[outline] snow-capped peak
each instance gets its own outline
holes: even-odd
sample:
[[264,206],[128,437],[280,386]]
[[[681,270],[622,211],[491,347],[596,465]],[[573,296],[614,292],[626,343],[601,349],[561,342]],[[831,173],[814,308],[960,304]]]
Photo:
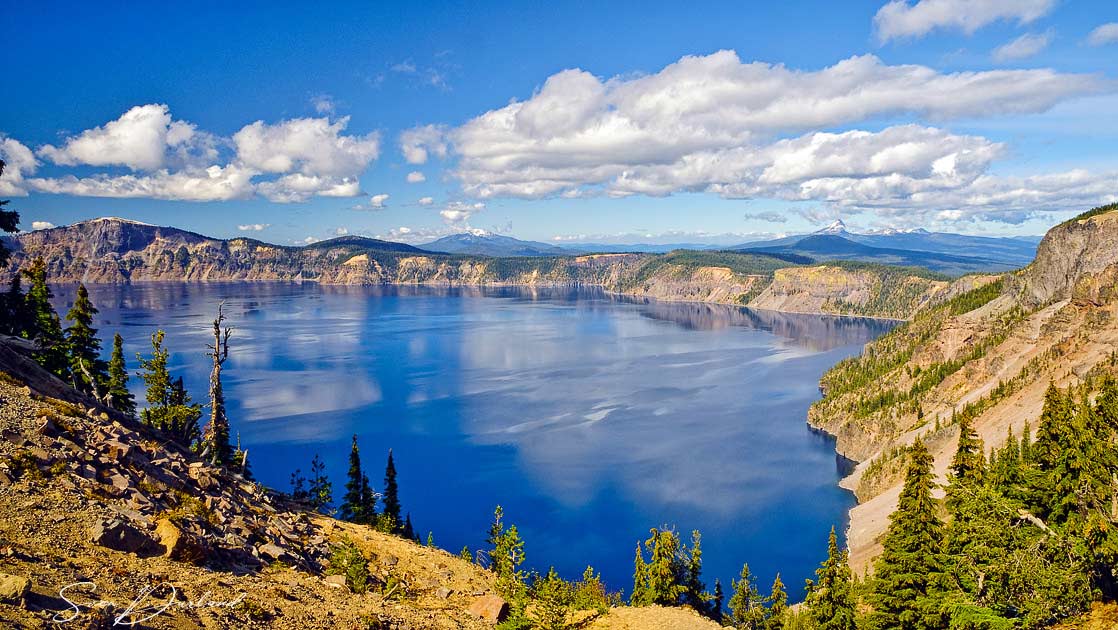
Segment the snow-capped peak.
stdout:
[[110,216],[101,217],[79,222],[80,223],[114,222],[124,223],[138,225],[151,226],[151,224],[133,220]]
[[846,224],[841,219],[837,219],[823,229],[816,231],[816,234],[847,234]]

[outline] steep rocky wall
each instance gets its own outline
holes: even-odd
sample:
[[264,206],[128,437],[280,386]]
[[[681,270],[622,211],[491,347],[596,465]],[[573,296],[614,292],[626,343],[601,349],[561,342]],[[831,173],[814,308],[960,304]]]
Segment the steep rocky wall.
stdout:
[[847,314],[905,319],[943,290],[945,283],[883,270],[850,270],[832,266],[777,269],[775,282],[768,273],[745,273],[724,266],[668,263],[648,265],[659,257],[649,254],[599,254],[567,257],[493,258],[387,251],[365,247],[360,240],[345,239],[307,247],[283,247],[243,238],[222,241],[182,230],[108,218],[20,235],[14,244],[13,269],[35,257],[44,257],[51,282],[120,283],[160,281],[281,281],[347,285],[408,284],[459,285],[593,286],[616,292],[661,300],[746,304],[757,308],[790,312]]
[[[1118,210],[1071,221],[1051,229],[1041,244],[1036,262],[1020,272],[1006,277],[1002,290],[963,309],[946,302],[917,316],[912,322],[869,344],[863,358],[839,365],[823,378],[854,379],[869,373],[863,385],[825,395],[809,412],[809,422],[837,436],[839,451],[861,462],[842,485],[857,492],[861,504],[852,510],[848,538],[854,570],[862,572],[880,551],[879,540],[896,505],[902,484],[903,462],[896,465],[896,447],[922,438],[932,452],[941,484],[946,482],[947,469],[957,444],[958,432],[950,417],[969,405],[976,414],[972,422],[988,448],[1002,446],[1008,430],[1019,435],[1027,422],[1035,430],[1049,382],[1062,386],[1075,383],[1094,370],[1109,369],[1109,358],[1118,346]],[[944,293],[943,300],[988,283],[992,277],[964,278],[971,286],[953,286]],[[873,367],[889,362],[895,356],[893,367],[882,372]]]

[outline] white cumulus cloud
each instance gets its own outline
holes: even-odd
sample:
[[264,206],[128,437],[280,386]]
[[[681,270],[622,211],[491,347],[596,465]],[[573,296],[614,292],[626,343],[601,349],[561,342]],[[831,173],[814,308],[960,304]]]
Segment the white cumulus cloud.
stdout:
[[448,151],[448,145],[446,137],[446,127],[439,125],[426,125],[412,128],[401,133],[399,137],[399,143],[401,151],[406,161],[410,164],[425,164],[431,154],[439,158],[446,158]]
[[[728,198],[769,198],[813,201],[871,209],[906,206],[944,191],[961,191],[985,177],[991,163],[1005,152],[1001,144],[979,136],[953,134],[941,128],[916,124],[900,125],[877,131],[817,131],[890,116],[903,115],[939,120],[1045,111],[1060,101],[1108,89],[1098,77],[1061,73],[1047,69],[943,73],[920,65],[888,66],[872,55],[854,57],[817,71],[799,71],[776,65],[742,62],[731,50],[700,57],[686,57],[655,74],[603,80],[579,69],[553,74],[532,97],[480,115],[448,133],[458,163],[452,173],[467,194],[478,198],[515,197],[519,198],[650,195],[662,196],[680,192],[712,192]],[[443,219],[461,220],[458,211]]]
[[38,166],[38,161],[30,149],[18,141],[0,134],[0,158],[6,163],[3,172],[0,176],[0,196],[25,196],[27,192],[24,180],[24,176],[33,174]]
[[200,165],[217,157],[216,140],[211,134],[198,131],[192,123],[172,120],[168,106],[163,104],[149,104],[131,108],[117,119],[70,137],[59,147],[47,144],[38,149],[39,155],[59,165],[125,166],[133,170],[156,170],[168,165]]
[[272,224],[260,223],[254,224],[246,224],[238,225],[237,227],[239,231],[262,231],[268,228]]
[[1118,22],[1109,22],[1101,25],[1092,30],[1088,36],[1087,41],[1091,46],[1098,46],[1118,42]]
[[46,221],[32,221],[32,230],[39,230],[50,229],[56,227],[53,223]]
[[422,172],[418,171],[412,171],[407,174],[406,179],[407,183],[421,183],[426,181],[426,177]]
[[444,209],[440,211],[440,215],[447,224],[458,225],[465,226],[471,217],[481,211],[485,208],[485,204],[481,202],[470,203],[458,201],[451,201]]
[[55,178],[33,178],[26,181],[30,189],[40,192],[81,196],[119,198],[144,198],[193,201],[221,201],[250,197],[253,192],[252,178],[256,171],[231,164],[224,167],[215,165],[204,169],[189,169],[181,171],[160,170],[149,174],[112,176],[101,174],[80,178],[71,175]]
[[295,171],[310,176],[352,176],[364,170],[379,154],[379,133],[373,132],[362,136],[342,135],[350,120],[347,116],[332,122],[326,118],[304,118],[288,120],[272,125],[257,121],[245,127],[232,136],[238,158],[249,167],[268,173],[289,173]]
[[370,207],[376,209],[382,209],[386,207],[386,203],[389,198],[389,194],[382,193],[371,196],[370,201]]
[[880,8],[873,19],[879,41],[885,42],[897,38],[921,37],[936,29],[957,29],[970,34],[987,25],[1000,20],[1014,20],[1021,24],[1030,23],[1048,14],[1056,6],[1056,0],[922,0],[912,3],[908,0],[892,0]]
[[418,204],[421,206],[428,206],[433,205],[434,201],[433,197],[425,196],[418,199]]

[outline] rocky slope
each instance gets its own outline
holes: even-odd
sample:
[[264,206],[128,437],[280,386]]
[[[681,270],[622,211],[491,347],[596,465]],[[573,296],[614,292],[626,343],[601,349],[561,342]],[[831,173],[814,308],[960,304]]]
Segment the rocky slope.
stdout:
[[921,311],[910,322],[868,345],[862,357],[840,363],[821,381],[826,394],[809,412],[810,423],[837,436],[839,452],[862,462],[843,484],[856,491],[861,502],[852,512],[849,535],[853,563],[860,572],[879,551],[879,541],[899,495],[903,465],[898,448],[920,436],[929,444],[942,480],[957,442],[958,428],[951,424],[952,413],[968,413],[988,448],[1001,446],[1009,429],[1019,435],[1028,421],[1035,430],[1045,390],[1050,382],[1063,386],[1079,381],[1091,372],[1112,369],[1112,357],[1118,346],[1118,206],[1110,206],[1053,228],[1042,241],[1036,261],[1027,268]]
[[[502,609],[491,572],[449,553],[309,512],[306,507],[255,483],[206,464],[156,437],[148,429],[72,393],[72,403],[41,395],[65,386],[49,375],[24,365],[15,370],[0,356],[0,627],[13,629],[59,627],[99,630],[139,622],[140,627],[155,629],[281,628],[295,630],[337,628],[383,629],[492,628]],[[581,613],[582,626],[601,629],[718,628],[687,609],[641,608]],[[371,587],[366,594],[353,594],[340,575],[329,575],[329,548],[342,540],[352,542],[369,564]],[[8,348],[10,339],[0,337],[0,347]]]
[[40,255],[46,260],[51,282],[119,283],[157,281],[311,281],[326,284],[365,285],[385,284],[595,286],[611,291],[662,300],[730,303],[789,312],[846,314],[907,319],[919,306],[937,300],[949,283],[919,271],[871,265],[833,264],[806,268],[779,258],[740,253],[704,252],[673,252],[669,254],[605,254],[519,258],[497,258],[429,253],[402,244],[355,237],[335,239],[304,247],[283,247],[243,238],[220,240],[177,229],[108,218],[20,235],[14,242],[14,268]]

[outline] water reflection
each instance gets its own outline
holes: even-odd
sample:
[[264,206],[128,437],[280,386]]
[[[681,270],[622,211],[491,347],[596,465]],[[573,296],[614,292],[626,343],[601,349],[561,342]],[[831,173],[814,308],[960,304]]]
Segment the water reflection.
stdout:
[[[204,345],[217,303],[223,300],[235,331],[225,375],[230,414],[263,482],[283,488],[293,467],[306,466],[315,451],[322,454],[341,494],[349,436],[357,432],[374,480],[386,449],[395,448],[404,502],[422,532],[431,530],[446,549],[480,546],[494,504],[500,502],[525,535],[538,569],[551,564],[573,578],[591,561],[616,589],[629,586],[633,542],[664,522],[703,530],[709,576],[727,582],[747,559],[764,582],[780,569],[787,584],[801,584],[821,557],[828,527],[841,520],[852,499],[837,487],[836,459],[828,438],[810,432],[803,420],[823,370],[890,326],[862,319],[779,314],[719,305],[648,302],[593,291],[543,288],[320,287],[315,284],[151,284],[91,289],[105,338],[120,329],[131,353],[143,350],[156,327],[166,329],[175,369],[199,397],[206,391],[207,365]],[[60,309],[71,297],[60,290]]]

